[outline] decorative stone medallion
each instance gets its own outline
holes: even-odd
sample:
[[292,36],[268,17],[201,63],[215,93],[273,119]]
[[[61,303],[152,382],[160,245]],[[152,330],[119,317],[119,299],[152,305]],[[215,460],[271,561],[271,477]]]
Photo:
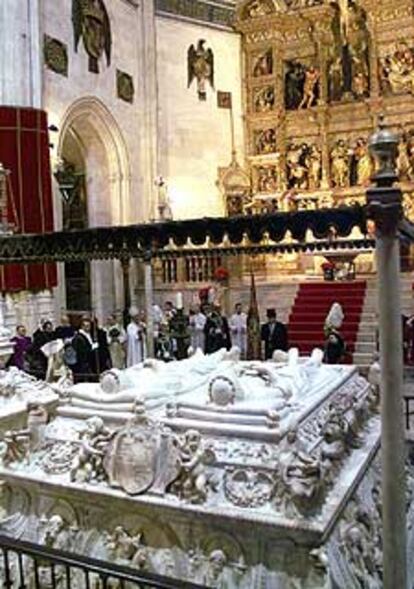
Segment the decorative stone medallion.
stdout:
[[44,35],[44,60],[45,64],[49,69],[58,74],[67,77],[68,75],[68,59],[67,46],[62,42],[47,35]]
[[134,93],[135,93],[133,77],[123,71],[117,70],[117,97],[124,101],[132,104],[134,100]]

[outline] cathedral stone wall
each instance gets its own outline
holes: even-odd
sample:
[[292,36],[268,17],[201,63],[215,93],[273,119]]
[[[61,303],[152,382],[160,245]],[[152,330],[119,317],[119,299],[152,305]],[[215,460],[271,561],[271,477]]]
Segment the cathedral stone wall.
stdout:
[[[118,215],[106,214],[102,215],[99,205],[90,210],[89,222],[91,226],[123,222],[130,223],[145,219],[146,213],[146,206],[141,178],[140,155],[143,149],[140,115],[143,109],[142,85],[137,80],[143,76],[142,51],[142,12],[133,3],[119,0],[105,3],[111,27],[112,43],[110,65],[104,55],[98,60],[99,74],[88,70],[88,56],[81,37],[76,53],[74,45],[74,27],[72,21],[72,2],[68,0],[58,2],[47,0],[43,4],[42,24],[43,34],[49,38],[62,44],[67,54],[67,72],[62,74],[56,71],[60,58],[55,50],[56,57],[52,57],[49,64],[44,64],[43,81],[43,104],[49,115],[49,121],[61,130],[60,141],[56,143],[52,156],[58,156],[59,147],[65,139],[62,134],[68,112],[78,100],[93,96],[95,104],[100,103],[103,107],[100,114],[104,124],[112,124],[119,128],[120,140],[125,143],[129,161],[135,163],[131,169],[130,188],[124,196],[126,200],[123,204],[123,218],[117,218]],[[91,137],[89,131],[81,123],[76,130],[80,143],[84,144],[86,152],[94,150],[93,144],[101,141],[109,159],[113,147],[95,123],[96,137]],[[117,97],[117,70],[131,75],[135,88],[135,93],[131,103]],[[101,170],[97,167],[87,170],[90,176],[98,176]],[[107,203],[101,203],[102,207],[107,208]],[[93,105],[89,104],[89,109],[93,112]],[[89,116],[85,108],[85,117]]]
[[[218,168],[230,162],[232,149],[231,110],[217,105],[221,92],[231,92],[235,133],[235,143],[239,153],[243,152],[243,129],[241,107],[241,71],[240,36],[234,33],[161,17],[157,17],[157,58],[159,101],[159,135],[161,168],[164,177],[168,179],[168,190],[174,217],[178,218],[221,215],[225,213],[224,202],[217,187]],[[197,80],[193,79],[188,89],[187,55],[190,46],[196,47],[200,39],[205,39],[205,47],[212,50],[214,58],[214,89],[207,80],[206,87],[206,100],[200,100],[197,90]]]

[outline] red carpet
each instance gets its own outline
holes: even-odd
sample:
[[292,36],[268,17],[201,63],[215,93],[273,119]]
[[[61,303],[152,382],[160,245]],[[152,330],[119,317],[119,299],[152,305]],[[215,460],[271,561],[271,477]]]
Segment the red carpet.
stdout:
[[298,347],[302,354],[310,353],[314,347],[324,347],[324,325],[326,317],[333,303],[337,302],[341,304],[345,315],[343,326],[341,331],[347,346],[348,356],[347,361],[352,363],[352,358],[355,348],[365,296],[366,282],[348,282],[344,283],[327,282],[305,283],[300,285],[289,319],[289,346]]

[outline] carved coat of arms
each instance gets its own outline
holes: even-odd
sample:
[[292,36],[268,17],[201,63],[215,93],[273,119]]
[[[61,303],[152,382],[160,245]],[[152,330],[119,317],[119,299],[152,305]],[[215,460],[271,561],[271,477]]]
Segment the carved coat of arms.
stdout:
[[111,47],[112,43],[110,22],[106,8],[102,0],[72,0],[72,19],[74,30],[74,37],[75,51],[77,51],[80,39],[82,38],[85,49],[89,57],[89,71],[95,73],[99,73],[99,60],[105,52],[108,65],[110,65],[111,57]]
[[143,493],[149,489],[152,485],[155,477],[155,464],[157,445],[157,436],[152,432],[145,429],[132,429],[126,428],[116,435],[108,451],[104,464],[109,480],[109,484],[114,487],[120,487],[127,493],[131,495],[135,495]]
[[200,39],[198,42],[196,47],[192,44],[188,50],[188,87],[190,87],[194,79],[197,79],[198,99],[205,101],[207,96],[206,87],[208,81],[214,90],[214,56],[211,48],[207,49],[205,47],[206,40]]
[[104,467],[108,477],[110,485],[115,488],[120,488],[130,495],[138,495],[150,490],[155,493],[163,494],[171,482],[175,480],[180,472],[181,464],[174,436],[163,432],[157,426],[147,425],[127,425],[116,434],[109,447],[104,460]]

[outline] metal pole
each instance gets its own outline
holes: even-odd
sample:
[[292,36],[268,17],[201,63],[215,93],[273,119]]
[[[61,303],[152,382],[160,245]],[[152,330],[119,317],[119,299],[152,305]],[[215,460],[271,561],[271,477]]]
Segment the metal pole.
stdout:
[[376,186],[368,190],[367,197],[369,214],[376,223],[376,252],[378,268],[379,322],[381,366],[381,419],[382,423],[381,440],[382,473],[383,535],[383,589],[407,589],[406,519],[405,460],[406,450],[403,407],[403,377],[402,324],[400,298],[400,282],[398,225],[402,214],[402,192],[393,186],[395,179],[395,160],[399,138],[382,127],[370,138],[370,151],[378,160],[379,170],[374,178]]
[[147,333],[147,357],[152,358],[154,357],[154,332],[153,309],[153,279],[152,258],[151,253],[146,253],[144,260],[144,274],[145,296],[146,322],[147,328],[146,335]]
[[405,484],[405,432],[403,416],[403,398],[402,394],[403,374],[402,345],[402,328],[400,298],[399,244],[397,236],[378,236],[376,252],[378,268],[379,320],[382,381],[381,385],[382,453],[382,482],[384,589],[406,588],[406,507]]

